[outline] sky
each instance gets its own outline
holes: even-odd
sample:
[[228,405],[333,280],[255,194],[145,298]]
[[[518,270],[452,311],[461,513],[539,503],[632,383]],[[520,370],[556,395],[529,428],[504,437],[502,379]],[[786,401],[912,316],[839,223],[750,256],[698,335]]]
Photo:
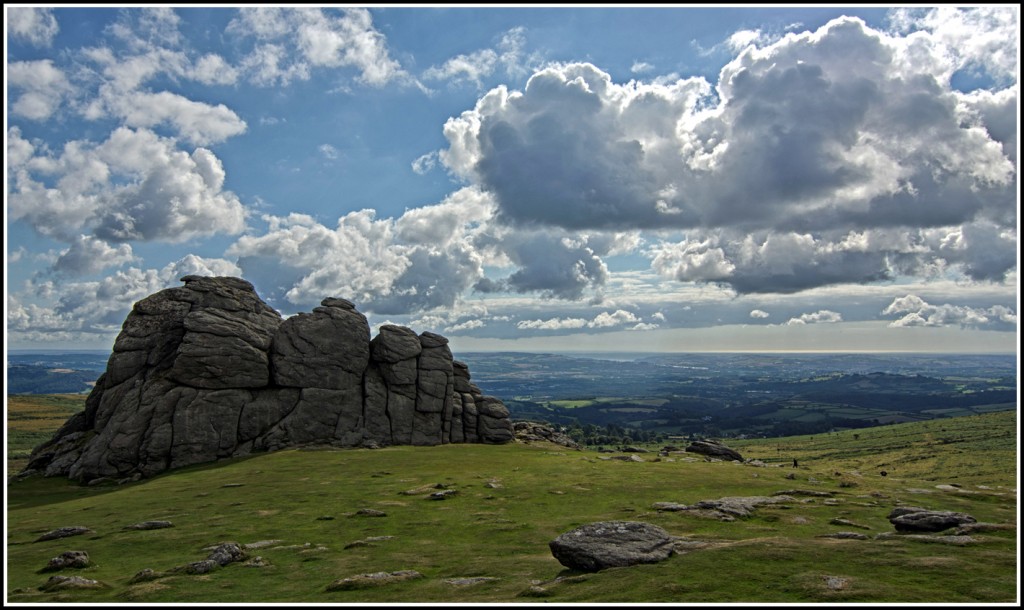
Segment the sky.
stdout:
[[886,7],[499,6],[109,7],[6,5],[5,349],[109,349],[133,303],[192,274],[243,277],[284,317],[313,310],[326,297],[348,298],[367,316],[373,332],[385,322],[447,335],[454,351],[944,351],[1017,353],[1018,336],[1019,5]]

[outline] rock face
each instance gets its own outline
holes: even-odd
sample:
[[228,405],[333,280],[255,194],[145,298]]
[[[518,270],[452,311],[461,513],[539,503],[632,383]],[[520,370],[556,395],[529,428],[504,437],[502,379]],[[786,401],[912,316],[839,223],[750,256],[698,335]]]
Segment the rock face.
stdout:
[[940,532],[954,527],[958,527],[976,522],[975,518],[964,513],[947,511],[934,511],[917,507],[896,507],[888,514],[888,519],[898,532]]
[[549,543],[552,554],[561,564],[571,569],[592,572],[612,567],[621,567],[645,563],[655,563],[666,559],[675,553],[674,538],[660,527],[642,522],[610,521],[587,524],[562,534]]
[[453,359],[446,337],[386,324],[372,341],[367,320],[348,299],[326,298],[315,310],[285,319],[260,299],[250,283],[239,278],[186,276],[182,287],[163,290],[136,303],[115,342],[107,367],[89,396],[84,411],[70,418],[51,440],[33,450],[28,467],[50,476],[66,476],[81,483],[101,478],[148,477],[172,468],[287,447],[326,443],[338,446],[433,445],[465,442],[502,444],[514,438],[508,410],[500,400],[485,395],[470,380],[468,366]]
[[696,453],[710,457],[727,460],[744,461],[740,453],[722,444],[712,440],[695,440],[684,451]]

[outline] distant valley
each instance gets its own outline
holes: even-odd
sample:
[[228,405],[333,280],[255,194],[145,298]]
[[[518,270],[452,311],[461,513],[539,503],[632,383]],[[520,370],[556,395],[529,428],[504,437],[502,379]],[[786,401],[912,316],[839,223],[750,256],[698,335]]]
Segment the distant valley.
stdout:
[[[770,437],[822,433],[831,431],[1017,409],[1017,369],[1014,355],[797,353],[551,354],[509,352],[455,353],[456,358],[471,364],[474,382],[506,403],[514,419],[537,419],[564,426],[579,440],[593,444],[619,444],[624,438],[639,441],[667,440],[675,436]],[[105,368],[109,352],[85,351],[69,353],[9,353],[7,361],[7,394],[62,394],[87,393]]]
[[585,354],[474,353],[456,355],[474,363],[474,381],[505,401],[515,419],[539,419],[565,426],[587,442],[620,442],[619,436],[641,441],[680,435],[749,437],[797,435],[1016,409],[1017,372],[1015,355],[909,354],[682,353],[670,354]]

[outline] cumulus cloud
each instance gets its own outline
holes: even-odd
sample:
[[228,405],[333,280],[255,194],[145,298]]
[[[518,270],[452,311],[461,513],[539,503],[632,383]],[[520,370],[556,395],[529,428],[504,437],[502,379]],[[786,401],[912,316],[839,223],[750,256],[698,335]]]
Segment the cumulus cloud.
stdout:
[[[188,255],[159,269],[144,269],[133,267],[113,272],[93,281],[45,280],[29,280],[25,295],[8,294],[7,329],[12,339],[25,341],[79,343],[111,342],[136,301],[165,288],[180,286],[180,278],[186,275],[240,275],[238,268],[229,261]],[[98,247],[94,244],[80,247],[85,249]]]
[[118,244],[115,248],[100,239],[87,235],[80,235],[78,239],[74,241],[68,249],[62,252],[52,268],[57,272],[74,276],[92,274],[111,267],[117,267],[130,262],[135,258],[130,244]]
[[438,159],[438,154],[436,150],[421,156],[414,160],[411,166],[412,169],[416,174],[423,175],[433,170],[437,163]]
[[1010,308],[1002,305],[997,305],[987,308],[979,308],[952,304],[932,305],[915,295],[909,295],[896,298],[882,311],[882,315],[899,315],[897,319],[889,324],[890,327],[926,326],[931,327],[949,326],[972,327],[1003,327],[1014,328],[1017,324],[1017,313]]
[[47,47],[51,45],[54,38],[59,31],[59,26],[51,8],[33,7],[10,7],[5,9],[5,20],[8,35],[13,39],[23,39],[38,47]]
[[209,53],[199,58],[196,62],[191,75],[193,79],[208,85],[233,85],[239,80],[239,73],[238,69],[232,66],[221,56],[217,54]]
[[580,318],[552,318],[545,320],[524,320],[517,322],[516,327],[522,330],[552,330],[575,329],[584,328],[587,324],[587,320]]
[[769,313],[759,309],[755,309],[750,311],[750,317],[757,319],[764,319],[769,317],[770,315]]
[[825,323],[837,323],[842,321],[842,316],[836,312],[828,310],[820,310],[813,313],[806,313],[788,320],[785,324],[790,326]]
[[71,94],[74,90],[65,75],[50,59],[8,63],[6,73],[8,86],[21,92],[10,107],[14,115],[38,121],[50,118]]
[[337,148],[332,145],[328,144],[323,144],[318,147],[318,151],[328,160],[335,160],[339,157],[339,152]]
[[473,235],[490,215],[488,199],[475,189],[462,189],[438,204],[410,210],[397,219],[390,218],[378,219],[375,211],[366,209],[340,217],[335,228],[324,226],[310,216],[294,214],[284,217],[265,217],[270,226],[264,234],[242,236],[228,249],[227,254],[238,258],[238,265],[253,283],[262,287],[268,301],[280,307],[298,308],[318,304],[325,295],[341,296],[353,300],[365,311],[389,315],[454,306],[466,290],[483,275],[483,258],[473,245]]
[[619,309],[613,312],[605,311],[598,314],[590,321],[583,318],[557,318],[529,320],[522,320],[516,323],[516,327],[521,330],[558,330],[592,328],[600,328],[604,329],[634,324],[631,330],[648,330],[659,326],[655,324],[642,323],[636,315],[631,312]]
[[[24,220],[43,235],[74,242],[82,230],[90,230],[95,237],[106,241],[125,242],[133,240],[179,242],[196,237],[224,233],[233,234],[241,232],[245,226],[246,211],[234,193],[223,189],[225,174],[221,161],[209,150],[197,147],[192,153],[178,150],[172,140],[160,137],[149,130],[118,128],[101,144],[77,140],[67,142],[59,156],[37,151],[15,168],[7,211],[11,220]],[[15,144],[23,151],[32,145],[23,141]],[[9,131],[9,137],[20,140],[20,135]]]
[[[1014,267],[1008,254],[1016,244],[1016,87],[965,93],[950,88],[949,68],[968,65],[984,54],[943,41],[945,26],[920,24],[911,36],[873,30],[858,18],[843,17],[813,31],[768,38],[760,32],[740,32],[732,38],[740,54],[723,68],[715,89],[702,78],[618,83],[593,64],[553,64],[534,73],[521,92],[498,86],[479,98],[474,108],[448,120],[444,130],[449,145],[437,156],[454,175],[494,195],[499,222],[520,228],[686,230],[686,240],[657,242],[646,250],[654,270],[675,280],[725,283],[739,292],[794,292],[831,284],[876,282],[934,269],[944,261],[973,279],[997,279]],[[991,250],[941,251],[929,240],[928,231],[983,232],[982,226],[1000,236]],[[972,36],[989,41],[1004,33],[1008,11],[995,8],[999,16],[963,14],[957,24]],[[567,260],[561,273],[570,275],[576,260]]]
[[240,66],[243,73],[255,84],[267,86],[286,85],[294,79],[307,80],[313,68],[353,68],[359,73],[356,79],[365,84],[378,87],[397,80],[408,80],[409,76],[390,55],[385,36],[373,26],[371,13],[362,8],[325,9],[319,8],[246,7],[229,23],[226,32],[240,39],[254,38],[256,42]]
[[493,249],[508,259],[509,263],[518,269],[503,280],[484,279],[473,287],[479,292],[500,292],[537,293],[544,297],[571,300],[581,300],[589,292],[598,291],[607,281],[609,274],[607,266],[601,257],[605,252],[594,248],[609,244],[599,239],[592,242],[589,236],[575,236],[553,231],[503,231],[499,230],[490,235],[484,235],[477,241],[481,247]]
[[445,332],[452,333],[460,333],[468,330],[472,330],[482,328],[487,325],[484,321],[477,319],[472,319],[460,323],[445,327]]
[[490,76],[500,67],[504,67],[505,74],[516,75],[524,69],[520,64],[522,60],[522,50],[525,40],[525,28],[516,27],[503,34],[496,48],[481,49],[467,54],[461,54],[447,60],[441,66],[431,66],[422,75],[425,80],[443,80],[455,84],[466,82],[481,88],[484,79]]

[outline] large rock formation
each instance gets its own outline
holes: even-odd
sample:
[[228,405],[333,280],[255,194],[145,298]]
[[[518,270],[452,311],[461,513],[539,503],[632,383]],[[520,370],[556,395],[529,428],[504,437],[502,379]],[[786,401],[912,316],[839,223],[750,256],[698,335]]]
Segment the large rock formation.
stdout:
[[34,450],[27,469],[84,482],[102,478],[147,477],[169,469],[230,457],[303,445],[327,443],[339,446],[432,445],[467,442],[504,443],[514,439],[508,410],[500,400],[485,395],[471,382],[467,365],[454,360],[446,338],[428,331],[418,335],[408,328],[385,324],[371,342],[368,320],[346,299],[328,298],[312,311],[284,319],[258,297],[251,284],[239,278],[186,276],[183,287],[165,289],[136,303],[116,340],[106,370],[87,399],[84,411],[70,418],[52,439]]

